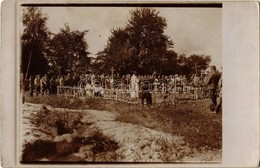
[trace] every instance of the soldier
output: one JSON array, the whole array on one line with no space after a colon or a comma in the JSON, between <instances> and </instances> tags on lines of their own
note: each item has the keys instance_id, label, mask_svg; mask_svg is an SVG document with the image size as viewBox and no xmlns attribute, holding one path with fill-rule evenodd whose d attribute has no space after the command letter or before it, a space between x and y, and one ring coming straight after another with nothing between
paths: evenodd
<instances>
[{"instance_id":1,"label":"soldier","mask_svg":"<svg viewBox=\"0 0 260 168\"><path fill-rule=\"evenodd\" d=\"M46 82L45 91L47 94L47 91L50 95L50 79L49 75L46 74L45 76Z\"/></svg>"},{"instance_id":2,"label":"soldier","mask_svg":"<svg viewBox=\"0 0 260 168\"><path fill-rule=\"evenodd\" d=\"M179 75L177 73L175 76L175 87L176 85L175 89L176 87L176 92L179 94L181 90L181 79Z\"/></svg>"},{"instance_id":3,"label":"soldier","mask_svg":"<svg viewBox=\"0 0 260 168\"><path fill-rule=\"evenodd\" d=\"M198 100L197 99L199 98L198 93L200 85L200 78L196 72L195 75L193 77L192 82L194 93L194 99Z\"/></svg>"},{"instance_id":4,"label":"soldier","mask_svg":"<svg viewBox=\"0 0 260 168\"><path fill-rule=\"evenodd\" d=\"M64 94L65 92L64 88L62 87L65 85L65 81L63 76L62 76L58 79L59 83L59 87L57 87L57 93L60 94Z\"/></svg>"},{"instance_id":5,"label":"soldier","mask_svg":"<svg viewBox=\"0 0 260 168\"><path fill-rule=\"evenodd\" d=\"M158 79L155 79L153 85L154 85L154 89L153 89L155 93L158 91L158 86L160 83L159 84Z\"/></svg>"},{"instance_id":6,"label":"soldier","mask_svg":"<svg viewBox=\"0 0 260 168\"><path fill-rule=\"evenodd\" d=\"M219 96L218 101L216 108L216 113L218 113L216 114L221 113L222 109L222 74L221 76L218 83L218 98Z\"/></svg>"},{"instance_id":7,"label":"soldier","mask_svg":"<svg viewBox=\"0 0 260 168\"><path fill-rule=\"evenodd\" d=\"M91 85L94 85L94 81L96 76L95 75L93 72L90 76L91 81Z\"/></svg>"},{"instance_id":8,"label":"soldier","mask_svg":"<svg viewBox=\"0 0 260 168\"><path fill-rule=\"evenodd\" d=\"M61 76L58 76L54 78L55 84L54 90L54 94L57 94L58 92L58 87L60 83L59 81L60 77Z\"/></svg>"},{"instance_id":9,"label":"soldier","mask_svg":"<svg viewBox=\"0 0 260 168\"><path fill-rule=\"evenodd\" d=\"M207 83L208 88L209 92L209 94L211 101L210 110L213 112L215 112L217 104L217 91L218 83L220 78L220 74L218 72L217 74L216 68L215 66L211 66L211 71L209 75L209 77Z\"/></svg>"},{"instance_id":10,"label":"soldier","mask_svg":"<svg viewBox=\"0 0 260 168\"><path fill-rule=\"evenodd\" d=\"M50 94L54 94L55 92L55 81L53 76L52 76L49 82L50 90Z\"/></svg>"},{"instance_id":11,"label":"soldier","mask_svg":"<svg viewBox=\"0 0 260 168\"><path fill-rule=\"evenodd\" d=\"M34 77L31 75L29 79L29 84L30 92L30 96L33 97L34 87Z\"/></svg>"},{"instance_id":12,"label":"soldier","mask_svg":"<svg viewBox=\"0 0 260 168\"><path fill-rule=\"evenodd\" d=\"M40 80L41 91L42 95L44 94L46 90L47 77L46 73Z\"/></svg>"},{"instance_id":13,"label":"soldier","mask_svg":"<svg viewBox=\"0 0 260 168\"><path fill-rule=\"evenodd\" d=\"M29 89L29 84L30 86L29 82L29 79L27 77L24 81L24 91L28 91Z\"/></svg>"},{"instance_id":14,"label":"soldier","mask_svg":"<svg viewBox=\"0 0 260 168\"><path fill-rule=\"evenodd\" d=\"M72 86L71 74L69 73L65 76L64 81L64 85L67 86Z\"/></svg>"},{"instance_id":15,"label":"soldier","mask_svg":"<svg viewBox=\"0 0 260 168\"><path fill-rule=\"evenodd\" d=\"M41 80L40 75L37 75L34 81L34 82L36 89L36 95L37 97L39 93L40 95L41 87Z\"/></svg>"},{"instance_id":16,"label":"soldier","mask_svg":"<svg viewBox=\"0 0 260 168\"><path fill-rule=\"evenodd\" d=\"M149 80L145 80L145 79L139 83L141 83L140 89L141 87L141 92L140 96L142 104L143 106L144 104L144 100L146 100L147 105L149 108L152 104L152 96L150 92L151 88L151 82Z\"/></svg>"},{"instance_id":17,"label":"soldier","mask_svg":"<svg viewBox=\"0 0 260 168\"><path fill-rule=\"evenodd\" d=\"M59 79L59 86L64 86L65 81L64 80L63 76L62 75Z\"/></svg>"}]
</instances>

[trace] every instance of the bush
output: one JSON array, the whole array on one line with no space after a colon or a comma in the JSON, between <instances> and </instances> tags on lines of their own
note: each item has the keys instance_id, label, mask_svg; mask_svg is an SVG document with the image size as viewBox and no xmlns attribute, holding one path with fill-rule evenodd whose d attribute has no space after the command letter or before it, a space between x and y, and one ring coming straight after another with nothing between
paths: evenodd
<instances>
[{"instance_id":1,"label":"bush","mask_svg":"<svg viewBox=\"0 0 260 168\"><path fill-rule=\"evenodd\" d=\"M24 149L22 155L22 161L35 161L40 159L44 157L48 157L52 156L56 154L56 143L53 142L48 140L39 140L41 139L37 140L32 143L27 143L24 145Z\"/></svg>"},{"instance_id":2,"label":"bush","mask_svg":"<svg viewBox=\"0 0 260 168\"><path fill-rule=\"evenodd\" d=\"M24 147L22 155L22 161L37 161L43 158L46 158L50 160L57 161L61 160L61 159L79 151L80 148L84 146L91 146L90 150L94 155L95 156L99 154L107 153L107 152L111 154L111 156L116 156L115 152L119 147L117 142L105 136L100 132L96 131L94 134L88 137L82 137L78 136L74 137L72 141L70 142L65 141L65 140L57 142L53 142L48 140L37 140L32 143L28 143L24 145ZM95 159L93 156L92 160L94 161Z\"/></svg>"}]
</instances>

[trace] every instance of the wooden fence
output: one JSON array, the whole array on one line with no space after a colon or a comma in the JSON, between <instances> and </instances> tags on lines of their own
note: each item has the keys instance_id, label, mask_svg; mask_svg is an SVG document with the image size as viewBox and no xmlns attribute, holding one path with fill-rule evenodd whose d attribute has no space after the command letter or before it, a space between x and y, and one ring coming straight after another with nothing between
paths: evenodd
<instances>
[{"instance_id":1,"label":"wooden fence","mask_svg":"<svg viewBox=\"0 0 260 168\"><path fill-rule=\"evenodd\" d=\"M57 89L57 95L62 96L80 98L88 98L92 97L97 98L102 98L108 100L116 101L126 103L134 104L138 104L141 102L139 94L142 92L140 91L137 93L135 93L135 96L130 95L134 92L128 89L118 89L114 88L106 89L100 88L88 89L77 87L62 86L58 86ZM151 90L150 93L152 97L152 102L154 105L158 105L164 103L170 104L174 104L176 99L177 100L187 100L189 99L193 100L200 99L204 99L208 97L208 92L205 88L201 87L193 88L195 87L190 87L186 86L188 87L184 87L181 89L177 89L175 88L171 90L166 92L157 90L158 91Z\"/></svg>"}]
</instances>

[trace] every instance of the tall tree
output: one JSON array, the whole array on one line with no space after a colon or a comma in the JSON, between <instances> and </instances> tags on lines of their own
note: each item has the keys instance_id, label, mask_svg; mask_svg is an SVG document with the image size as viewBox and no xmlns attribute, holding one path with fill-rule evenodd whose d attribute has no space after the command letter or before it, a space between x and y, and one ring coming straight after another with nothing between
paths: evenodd
<instances>
[{"instance_id":1,"label":"tall tree","mask_svg":"<svg viewBox=\"0 0 260 168\"><path fill-rule=\"evenodd\" d=\"M162 68L159 68L159 74L171 75L177 73L177 64L178 66L177 62L178 54L173 50L169 50L164 54L160 67Z\"/></svg>"},{"instance_id":2,"label":"tall tree","mask_svg":"<svg viewBox=\"0 0 260 168\"><path fill-rule=\"evenodd\" d=\"M84 73L89 70L90 66L90 59L88 56L89 52L87 51L88 47L86 40L84 38L88 31L79 31L77 30L71 31L69 26L65 23L65 28L62 28L58 34L54 35L53 36L49 41L48 45L47 56L50 66L51 73L54 73L63 75L67 73L78 73L76 74Z\"/></svg>"},{"instance_id":3,"label":"tall tree","mask_svg":"<svg viewBox=\"0 0 260 168\"><path fill-rule=\"evenodd\" d=\"M43 15L40 9L36 7L28 7L27 9L23 10L23 14L22 21L24 28L24 30L21 38L22 44L22 71L26 78L29 75L42 74L47 72L48 68L48 64L46 60L44 55L44 51L48 37L49 32L47 27L46 26L47 17Z\"/></svg>"},{"instance_id":4,"label":"tall tree","mask_svg":"<svg viewBox=\"0 0 260 168\"><path fill-rule=\"evenodd\" d=\"M211 61L210 56L200 55L192 55L188 57L183 54L179 55L173 50L173 42L168 36L164 34L164 31L167 27L167 23L165 18L159 16L159 12L154 9L148 8L137 8L129 12L131 15L125 28L113 29L109 38L106 46L103 51L98 52L96 61L94 65L98 68L97 72L101 70L103 72L110 73L112 66L116 73L126 74L135 71L140 74L152 74L154 71L158 74L180 74L190 76L198 70L206 68Z\"/></svg>"},{"instance_id":5,"label":"tall tree","mask_svg":"<svg viewBox=\"0 0 260 168\"><path fill-rule=\"evenodd\" d=\"M108 73L112 67L117 72L123 74L128 73L129 69L129 63L131 59L130 52L131 47L129 43L129 36L126 30L121 28L117 28L112 30L111 33L112 34L109 38L107 42L107 44L104 50L100 52L97 53L97 58L95 63L98 68L99 68L99 72Z\"/></svg>"},{"instance_id":6,"label":"tall tree","mask_svg":"<svg viewBox=\"0 0 260 168\"><path fill-rule=\"evenodd\" d=\"M164 34L164 29L166 29L167 25L166 19L160 16L159 17L159 12L154 9L148 8L138 8L130 12L131 16L129 20L126 28L129 33L131 45L134 47L133 60L133 64L137 66L136 69L140 73L153 73L153 71L159 71L159 69L164 67L157 66L158 64L162 65L165 57L164 57L168 49L170 49L173 47L173 43L168 36Z\"/></svg>"},{"instance_id":7,"label":"tall tree","mask_svg":"<svg viewBox=\"0 0 260 168\"><path fill-rule=\"evenodd\" d=\"M173 61L175 56L170 52L167 51L173 47L173 43L169 37L164 34L164 30L167 26L166 19L160 16L158 12L154 9L146 8L137 8L137 9L130 11L131 16L125 28L112 29L111 35L108 41L107 45L103 51L99 53L97 61L100 65L102 61L105 68L114 67L116 72L123 74L128 73L132 71L136 71L140 74L151 74L155 71L167 71L163 69L167 59Z\"/></svg>"}]
</instances>

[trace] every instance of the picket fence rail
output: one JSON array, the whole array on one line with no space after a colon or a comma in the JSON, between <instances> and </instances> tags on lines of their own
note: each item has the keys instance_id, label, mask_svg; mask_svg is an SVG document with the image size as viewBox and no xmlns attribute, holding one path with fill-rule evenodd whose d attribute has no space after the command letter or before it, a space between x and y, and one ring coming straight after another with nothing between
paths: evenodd
<instances>
[{"instance_id":1,"label":"picket fence rail","mask_svg":"<svg viewBox=\"0 0 260 168\"><path fill-rule=\"evenodd\" d=\"M87 89L78 87L64 86L58 86L57 89L57 95L62 96L78 98L91 98L89 97L99 98L126 103L134 104L138 104L142 103L140 98L142 93L140 90L138 92L132 91L128 89L108 88L104 89L103 88ZM149 91L152 97L152 103L155 105L159 105L163 103L171 104L175 104L176 99L177 100L191 100L204 99L208 98L208 90L202 87L183 87L183 89L177 88L175 88L167 92L162 90L153 90Z\"/></svg>"}]
</instances>

